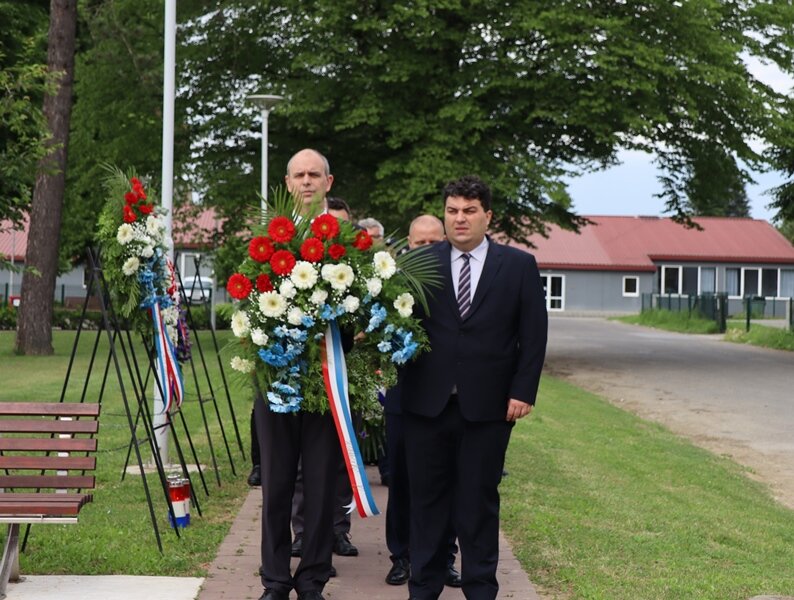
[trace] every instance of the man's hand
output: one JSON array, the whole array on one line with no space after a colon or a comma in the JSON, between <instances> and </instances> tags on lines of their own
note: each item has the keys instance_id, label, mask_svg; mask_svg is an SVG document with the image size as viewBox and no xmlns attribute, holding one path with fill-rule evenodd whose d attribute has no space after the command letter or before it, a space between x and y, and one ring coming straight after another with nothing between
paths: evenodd
<instances>
[{"instance_id":1,"label":"man's hand","mask_svg":"<svg viewBox=\"0 0 794 600\"><path fill-rule=\"evenodd\" d=\"M515 421L530 414L533 406L529 404L512 398L509 401L506 419L508 421Z\"/></svg>"}]
</instances>

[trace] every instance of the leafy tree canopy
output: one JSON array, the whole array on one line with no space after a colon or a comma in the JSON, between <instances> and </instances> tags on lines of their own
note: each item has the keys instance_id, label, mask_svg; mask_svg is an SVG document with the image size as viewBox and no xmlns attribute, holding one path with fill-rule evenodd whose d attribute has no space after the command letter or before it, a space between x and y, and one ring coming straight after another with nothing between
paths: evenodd
<instances>
[{"instance_id":1,"label":"leafy tree canopy","mask_svg":"<svg viewBox=\"0 0 794 600\"><path fill-rule=\"evenodd\" d=\"M576 227L563 176L612 166L620 149L653 151L663 172L663 192L670 213L681 219L699 207L726 198L741 209L748 168L761 168L770 160L754 151L751 141L769 141L785 110L781 97L750 74L742 57L753 56L772 61L791 73L794 6L789 1L647 0L520 0L508 3L489 0L408 0L386 3L356 0L228 0L221 2L192 2L181 13L182 94L193 142L191 164L205 198L233 221L241 202L258 189L260 145L256 109L244 103L247 93L276 93L287 98L270 116L271 186L281 176L288 157L300 147L315 147L328 155L336 179L334 193L347 199L357 216L376 216L390 228L404 227L420 211L440 212L440 189L446 181L466 173L478 173L494 187L496 225L515 237L543 228L545 220Z\"/></svg>"}]
</instances>

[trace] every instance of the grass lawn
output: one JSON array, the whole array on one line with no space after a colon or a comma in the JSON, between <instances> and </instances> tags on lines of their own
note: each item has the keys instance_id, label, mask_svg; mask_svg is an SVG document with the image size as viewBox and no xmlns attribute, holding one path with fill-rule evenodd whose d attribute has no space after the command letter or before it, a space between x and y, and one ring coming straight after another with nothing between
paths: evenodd
<instances>
[{"instance_id":1,"label":"grass lawn","mask_svg":"<svg viewBox=\"0 0 794 600\"><path fill-rule=\"evenodd\" d=\"M147 478L164 547L162 555L158 550L140 475L128 475L120 481L131 436L128 421L112 364L102 402L97 459L97 486L92 503L84 507L77 525L40 525L32 527L26 550L20 557L22 573L57 574L134 574L199 576L213 559L248 491L245 480L250 469L249 440L250 393L240 384L230 380L230 391L246 458L242 458L218 368L217 359L209 332L198 333L215 392L230 452L237 474L233 475L217 417L212 402L203 403L218 466L218 484L197 397L195 377L185 368L186 399L182 410L204 471L208 494L204 490L197 474L192 476L203 515L199 516L194 506L191 511L192 524L178 539L168 525L166 504L158 478L154 474ZM14 331L2 331L0 335L0 401L25 400L59 401L75 331L54 331L55 356L47 357L24 357L13 354ZM66 400L78 400L85 384L92 347L97 337L95 331L84 331L81 336L79 354L72 371ZM87 384L87 401L97 401L108 354L108 346L103 333L92 375ZM208 386L196 348L196 332L192 332L194 356L203 398L208 398ZM184 452L190 452L181 423L177 432ZM218 343L222 349L226 344L230 333L220 331ZM150 461L151 453L147 446L141 449L144 462ZM228 364L228 353L221 350L224 364ZM137 461L133 452L130 463L137 468ZM170 454L175 463L177 455L172 446ZM147 393L150 403L152 394L150 382ZM137 348L138 361L144 355ZM231 370L225 369L228 379Z\"/></svg>"},{"instance_id":2,"label":"grass lawn","mask_svg":"<svg viewBox=\"0 0 794 600\"><path fill-rule=\"evenodd\" d=\"M761 594L794 595L794 513L774 502L765 487L747 478L739 465L697 448L659 426L644 421L593 395L558 380L544 378L537 407L530 418L519 422L513 433L506 467L510 473L501 486L503 502L502 525L531 581L550 598L621 600L742 600Z\"/></svg>"},{"instance_id":3,"label":"grass lawn","mask_svg":"<svg viewBox=\"0 0 794 600\"><path fill-rule=\"evenodd\" d=\"M746 331L746 326L743 322L729 321L725 339L732 342L747 344L783 350L794 351L794 332L777 327L760 325L755 322L752 323L749 331Z\"/></svg>"},{"instance_id":4,"label":"grass lawn","mask_svg":"<svg viewBox=\"0 0 794 600\"><path fill-rule=\"evenodd\" d=\"M703 318L697 313L679 312L662 309L651 309L635 315L631 315L613 318L626 323L635 324L684 333L690 333L705 334L718 333L718 328L715 321Z\"/></svg>"}]
</instances>

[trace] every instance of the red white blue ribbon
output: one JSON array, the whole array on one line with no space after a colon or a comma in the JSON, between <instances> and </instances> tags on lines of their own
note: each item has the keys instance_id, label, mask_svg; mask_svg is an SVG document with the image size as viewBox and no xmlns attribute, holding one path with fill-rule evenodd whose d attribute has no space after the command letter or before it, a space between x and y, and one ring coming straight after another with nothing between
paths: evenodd
<instances>
[{"instance_id":1,"label":"red white blue ribbon","mask_svg":"<svg viewBox=\"0 0 794 600\"><path fill-rule=\"evenodd\" d=\"M379 511L374 501L366 474L364 465L358 445L351 416L349 403L347 373L339 328L335 321L331 321L321 346L323 376L329 403L336 427L353 493L353 506L349 507L351 512L355 507L361 517L378 515Z\"/></svg>"},{"instance_id":2,"label":"red white blue ribbon","mask_svg":"<svg viewBox=\"0 0 794 600\"><path fill-rule=\"evenodd\" d=\"M174 403L180 408L184 394L184 386L181 371L176 356L175 350L166 328L163 318L159 302L154 302L151 308L151 312L153 319L157 368L159 379L162 383L163 403L163 409L161 414L169 411Z\"/></svg>"}]
</instances>

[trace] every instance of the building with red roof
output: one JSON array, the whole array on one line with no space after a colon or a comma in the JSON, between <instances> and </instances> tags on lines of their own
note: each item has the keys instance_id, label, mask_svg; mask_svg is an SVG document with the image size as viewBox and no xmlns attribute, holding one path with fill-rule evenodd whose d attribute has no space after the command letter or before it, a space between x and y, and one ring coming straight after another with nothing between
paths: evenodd
<instances>
[{"instance_id":1,"label":"building with red roof","mask_svg":"<svg viewBox=\"0 0 794 600\"><path fill-rule=\"evenodd\" d=\"M546 238L536 234L529 239L534 248L516 243L510 244L534 253L547 289L547 307L551 311L639 312L642 294L658 294L676 296L726 292L729 299L729 314L741 312L743 299L748 296L766 298L767 311L783 315L783 299L794 297L794 246L767 221L744 218L702 217L694 219L701 229L687 228L668 218L654 217L586 216L591 222L576 233L551 226Z\"/></svg>"}]
</instances>

